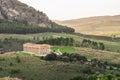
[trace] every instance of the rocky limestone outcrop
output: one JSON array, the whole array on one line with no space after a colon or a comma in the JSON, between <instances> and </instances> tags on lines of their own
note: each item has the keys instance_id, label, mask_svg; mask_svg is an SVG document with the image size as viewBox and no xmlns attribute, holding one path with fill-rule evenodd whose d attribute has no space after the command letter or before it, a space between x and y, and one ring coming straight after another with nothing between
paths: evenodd
<instances>
[{"instance_id":1,"label":"rocky limestone outcrop","mask_svg":"<svg viewBox=\"0 0 120 80\"><path fill-rule=\"evenodd\" d=\"M51 20L49 20L49 19L45 13L35 10L34 8L27 5L18 1L19 0L0 0L0 19L6 19L10 21L14 21L14 20L26 23L27 24L33 25L37 25L41 27L48 27L50 28L52 24Z\"/></svg>"}]
</instances>

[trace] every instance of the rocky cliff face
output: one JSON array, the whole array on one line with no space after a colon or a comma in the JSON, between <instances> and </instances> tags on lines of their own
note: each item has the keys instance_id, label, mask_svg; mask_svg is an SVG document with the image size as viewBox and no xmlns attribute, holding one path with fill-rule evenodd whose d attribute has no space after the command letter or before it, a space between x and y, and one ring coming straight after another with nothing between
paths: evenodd
<instances>
[{"instance_id":1,"label":"rocky cliff face","mask_svg":"<svg viewBox=\"0 0 120 80\"><path fill-rule=\"evenodd\" d=\"M13 20L23 22L27 24L33 25L37 25L41 27L48 27L50 28L52 24L52 23L46 15L45 13L38 11L37 11L33 8L25 4L20 2L17 0L0 0L0 19L6 19L10 21L15 21Z\"/></svg>"}]
</instances>

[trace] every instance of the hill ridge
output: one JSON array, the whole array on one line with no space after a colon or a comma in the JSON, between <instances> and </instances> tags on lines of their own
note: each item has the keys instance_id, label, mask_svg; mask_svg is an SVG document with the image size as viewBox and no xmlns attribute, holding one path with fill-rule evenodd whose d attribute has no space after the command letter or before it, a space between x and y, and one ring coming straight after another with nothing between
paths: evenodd
<instances>
[{"instance_id":1,"label":"hill ridge","mask_svg":"<svg viewBox=\"0 0 120 80\"><path fill-rule=\"evenodd\" d=\"M85 18L76 19L61 21L55 20L55 22L62 25L69 26L75 29L77 33L87 34L94 35L104 35L111 34L111 35L113 34L120 33L120 15L115 15L113 16L97 16Z\"/></svg>"},{"instance_id":2,"label":"hill ridge","mask_svg":"<svg viewBox=\"0 0 120 80\"><path fill-rule=\"evenodd\" d=\"M0 0L0 19L6 19L10 21L14 21L14 20L26 23L32 25L36 25L42 27L51 27L52 25L51 19L50 21L48 17L45 13L35 10L33 7L26 5L28 4L25 4L17 0Z\"/></svg>"}]
</instances>

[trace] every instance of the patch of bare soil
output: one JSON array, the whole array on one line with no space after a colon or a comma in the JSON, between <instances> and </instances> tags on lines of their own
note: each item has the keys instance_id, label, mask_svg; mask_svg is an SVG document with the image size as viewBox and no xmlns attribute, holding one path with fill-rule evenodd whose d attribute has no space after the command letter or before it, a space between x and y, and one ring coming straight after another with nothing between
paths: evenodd
<instances>
[{"instance_id":1,"label":"patch of bare soil","mask_svg":"<svg viewBox=\"0 0 120 80\"><path fill-rule=\"evenodd\" d=\"M17 53L15 52L7 52L3 54L0 54L0 56L6 57L10 57L15 55Z\"/></svg>"}]
</instances>

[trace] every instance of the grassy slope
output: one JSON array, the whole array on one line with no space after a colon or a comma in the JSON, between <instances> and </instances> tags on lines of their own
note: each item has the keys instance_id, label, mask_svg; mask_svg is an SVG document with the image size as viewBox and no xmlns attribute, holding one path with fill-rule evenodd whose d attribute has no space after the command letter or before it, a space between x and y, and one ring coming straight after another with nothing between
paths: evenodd
<instances>
[{"instance_id":1,"label":"grassy slope","mask_svg":"<svg viewBox=\"0 0 120 80\"><path fill-rule=\"evenodd\" d=\"M120 35L120 17L119 15L117 16L100 16L85 18L77 19L62 21L54 21L57 22L59 24L66 25L71 27L75 29L77 33L78 32L85 34L100 35L104 35L108 36L115 35L119 37Z\"/></svg>"},{"instance_id":2,"label":"grassy slope","mask_svg":"<svg viewBox=\"0 0 120 80\"><path fill-rule=\"evenodd\" d=\"M95 59L106 61L112 63L117 63L118 64L120 60L120 53L107 51L98 50L87 48L75 47L61 46L55 46L51 48L53 52L54 50L57 51L58 49L63 53L65 52L70 53L79 53L81 55L85 56L89 59L92 59L97 58Z\"/></svg>"},{"instance_id":3,"label":"grassy slope","mask_svg":"<svg viewBox=\"0 0 120 80\"><path fill-rule=\"evenodd\" d=\"M74 77L79 75L83 75L85 76L86 74L82 72L86 69L87 69L84 64L81 64L77 62L78 63L66 63L53 61L49 62L51 61L44 61L40 59L39 58L32 55L26 54L22 52L18 52L17 54L14 52L10 54L9 53L5 54L0 54L0 65L1 63L0 70L0 77L4 77L8 76L12 77L16 77L20 78L24 80L62 80L60 79L65 80L69 80ZM16 73L12 73L10 72L14 70L18 70L20 71ZM17 62L16 57L17 56L19 56L20 62L20 63ZM95 68L94 67L91 69L99 71L101 69ZM103 72L105 72L104 70Z\"/></svg>"},{"instance_id":4,"label":"grassy slope","mask_svg":"<svg viewBox=\"0 0 120 80\"><path fill-rule=\"evenodd\" d=\"M0 34L0 39L13 37L14 38L23 39L27 40L25 39L29 40L27 39L32 39L35 37L33 36L38 37L40 38L38 39L42 39L44 37L51 37L51 36L55 38L56 37L62 37L60 36L65 37L71 37L75 39L76 41L81 42L84 38L84 37L74 35L70 34L60 33L40 33L38 34L29 34L23 35L25 34L21 35L23 34ZM117 51L120 50L120 42L115 42L103 40L94 39L88 38L85 39L88 39L99 42L103 42L104 43L106 48L109 50L113 51ZM79 44L80 44L80 43L79 42Z\"/></svg>"},{"instance_id":5,"label":"grassy slope","mask_svg":"<svg viewBox=\"0 0 120 80\"><path fill-rule=\"evenodd\" d=\"M88 75L84 73L84 70L88 68L85 67L85 64L80 64L79 62L75 63L66 63L53 61L49 62L51 61L44 61L40 59L39 58L32 55L27 54L22 52L17 52L19 53L12 52L11 54L9 53L4 54L0 54L0 65L1 63L0 70L0 77L4 77L8 76L13 77L17 77L23 80L62 80L60 79L65 80L69 80L74 77L80 75L85 75L83 76ZM85 50L85 48L82 49L79 50L82 50L85 54L87 51L92 52L92 51L96 53L98 52L96 50L96 52L94 50L90 50L90 49ZM97 71L101 71L102 69L101 70L98 68L92 67L92 69ZM19 56L20 62L20 63L17 62L16 57L17 56ZM19 70L19 72L12 73L10 72L14 70ZM98 51L99 52L102 52L103 54L108 53L110 52ZM114 73L114 69L112 72ZM119 54L118 58L120 56ZM102 71L105 72L105 71L106 70ZM119 73L118 70L117 73Z\"/></svg>"},{"instance_id":6,"label":"grassy slope","mask_svg":"<svg viewBox=\"0 0 120 80\"><path fill-rule=\"evenodd\" d=\"M81 74L80 69L85 66L82 66L77 64L73 64L60 62L52 62L40 60L39 58L28 55L22 55L20 54L22 53L18 54L17 55L19 55L21 62L19 63L16 62L16 55L17 54L15 54L7 56L5 55L0 55L0 64L3 66L0 66L0 77L4 77L8 76L12 77L16 77L20 78L24 80L62 80L60 79L64 80L68 80L73 77ZM19 68L20 72L19 73L15 73L13 74L9 72L12 70L16 70L16 69L18 70ZM9 64L13 63L12 64L12 65Z\"/></svg>"},{"instance_id":7,"label":"grassy slope","mask_svg":"<svg viewBox=\"0 0 120 80\"><path fill-rule=\"evenodd\" d=\"M54 46L50 49L52 49L52 51L56 51L60 50L60 52L64 53L65 52L72 53L76 53L75 49L73 47L67 46Z\"/></svg>"},{"instance_id":8,"label":"grassy slope","mask_svg":"<svg viewBox=\"0 0 120 80\"><path fill-rule=\"evenodd\" d=\"M74 49L80 54L87 57L88 59L92 59L97 58L99 60L101 60L113 63L120 63L119 60L120 62L120 53L112 52L108 51L96 50L88 48L78 48L78 47Z\"/></svg>"},{"instance_id":9,"label":"grassy slope","mask_svg":"<svg viewBox=\"0 0 120 80\"><path fill-rule=\"evenodd\" d=\"M55 62L44 61L39 59L39 58L28 55L20 54L18 54L20 57L21 62L19 63L17 63L16 58L16 54L6 54L8 55L0 55L0 65L1 63L0 70L0 77L4 77L8 76L13 77L17 77L24 80L62 80L68 80L73 77L79 75L83 75L83 72L82 74L81 70L85 66L77 63L70 64L72 63ZM94 58L98 58L99 60L103 60L116 63L119 63L120 59L120 54L115 52L111 52L98 50L95 50L87 48L81 48L65 47L61 47L61 51L63 52L68 51L72 52L76 52L76 51L82 55L84 55L88 57L89 59ZM43 37L52 37L50 36L57 37L61 37L59 36L66 37L72 37L77 41L83 41L81 40L85 38L83 37L78 36L74 35L61 33L41 33L39 34L29 34L25 35L7 34L0 34L0 39L6 38L6 37L8 38L12 36L12 37L20 39L33 39L34 36L38 36L41 40L42 38ZM114 42L101 40L91 39L96 41L103 42L107 45L105 46L108 47L114 50L116 50L116 48L120 49L120 42ZM13 74L11 74L11 70L20 70L20 72ZM56 46L53 48L56 49L57 49ZM12 62L12 66L11 64ZM70 50L71 49L73 50Z\"/></svg>"}]
</instances>

